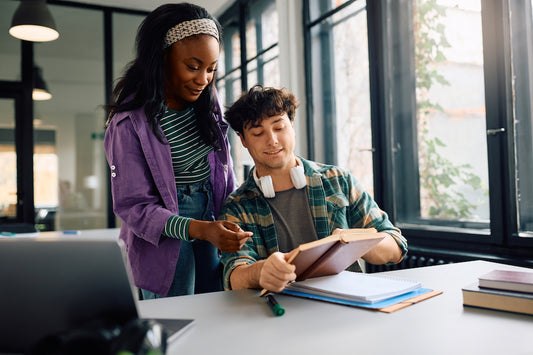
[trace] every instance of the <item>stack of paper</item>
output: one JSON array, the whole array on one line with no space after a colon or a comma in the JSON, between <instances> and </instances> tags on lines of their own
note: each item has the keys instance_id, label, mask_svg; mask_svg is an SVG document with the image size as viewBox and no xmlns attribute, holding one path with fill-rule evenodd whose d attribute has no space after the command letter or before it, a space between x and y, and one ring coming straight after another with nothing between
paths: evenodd
<instances>
[{"instance_id":1,"label":"stack of paper","mask_svg":"<svg viewBox=\"0 0 533 355\"><path fill-rule=\"evenodd\" d=\"M414 291L421 288L421 283L417 281L392 277L391 276L367 274L345 271L343 271L338 274L334 275L314 278L292 283L285 289L315 295L362 303L371 304Z\"/></svg>"}]
</instances>

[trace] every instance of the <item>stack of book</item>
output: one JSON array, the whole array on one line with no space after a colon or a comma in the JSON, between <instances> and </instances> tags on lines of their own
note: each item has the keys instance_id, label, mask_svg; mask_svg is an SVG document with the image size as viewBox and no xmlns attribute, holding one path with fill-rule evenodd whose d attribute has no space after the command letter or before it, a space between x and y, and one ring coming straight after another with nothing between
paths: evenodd
<instances>
[{"instance_id":1,"label":"stack of book","mask_svg":"<svg viewBox=\"0 0 533 355\"><path fill-rule=\"evenodd\" d=\"M533 272L501 270L494 270L479 277L479 282L465 287L462 290L464 305L526 314L533 315Z\"/></svg>"}]
</instances>

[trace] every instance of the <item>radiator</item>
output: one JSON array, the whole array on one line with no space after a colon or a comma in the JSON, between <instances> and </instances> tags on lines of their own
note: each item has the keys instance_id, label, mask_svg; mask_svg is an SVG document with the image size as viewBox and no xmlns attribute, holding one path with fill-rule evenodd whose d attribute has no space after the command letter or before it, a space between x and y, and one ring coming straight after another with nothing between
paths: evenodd
<instances>
[{"instance_id":1,"label":"radiator","mask_svg":"<svg viewBox=\"0 0 533 355\"><path fill-rule=\"evenodd\" d=\"M460 260L453 260L434 255L418 255L409 255L401 262L397 264L391 265L375 265L367 263L365 264L366 272L371 273L404 269L426 266L445 264L453 263Z\"/></svg>"}]
</instances>

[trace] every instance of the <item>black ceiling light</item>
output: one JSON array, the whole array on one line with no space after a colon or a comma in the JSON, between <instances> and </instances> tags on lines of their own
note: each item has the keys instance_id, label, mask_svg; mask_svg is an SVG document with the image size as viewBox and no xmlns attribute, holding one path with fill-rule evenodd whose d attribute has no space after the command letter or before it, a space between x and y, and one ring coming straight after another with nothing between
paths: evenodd
<instances>
[{"instance_id":1,"label":"black ceiling light","mask_svg":"<svg viewBox=\"0 0 533 355\"><path fill-rule=\"evenodd\" d=\"M42 76L42 70L38 67L34 67L33 71L34 71L33 75L34 81L32 95L33 100L40 101L48 100L52 98L51 94L48 90L47 86Z\"/></svg>"},{"instance_id":2,"label":"black ceiling light","mask_svg":"<svg viewBox=\"0 0 533 355\"><path fill-rule=\"evenodd\" d=\"M13 15L11 27L8 31L12 36L26 41L43 42L51 41L58 38L59 34L56 28L54 20L46 4L46 0L22 0L20 4Z\"/></svg>"}]
</instances>

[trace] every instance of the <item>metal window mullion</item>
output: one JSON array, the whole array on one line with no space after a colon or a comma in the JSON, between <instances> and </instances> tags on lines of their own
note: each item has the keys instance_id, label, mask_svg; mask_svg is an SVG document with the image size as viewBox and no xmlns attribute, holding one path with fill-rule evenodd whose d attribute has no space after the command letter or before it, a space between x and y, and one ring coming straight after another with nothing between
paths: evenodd
<instances>
[{"instance_id":1,"label":"metal window mullion","mask_svg":"<svg viewBox=\"0 0 533 355\"><path fill-rule=\"evenodd\" d=\"M17 160L17 222L27 223L32 225L35 224L34 185L34 177L33 164L34 160L33 119L34 110L32 97L33 83L34 49L33 42L21 41L21 49L22 55L21 62L22 84L22 94L21 99L16 108L15 141Z\"/></svg>"},{"instance_id":2,"label":"metal window mullion","mask_svg":"<svg viewBox=\"0 0 533 355\"><path fill-rule=\"evenodd\" d=\"M510 36L509 31L508 11L505 0L498 1L488 0L483 0L481 4L483 43L483 53L485 88L486 122L486 129L505 128L506 133L494 135L487 135L487 146L489 178L490 222L491 236L494 243L501 244L507 244L507 237L513 228L506 217L510 215L514 204L510 199L507 187L511 181L510 176L514 175L510 168L513 164L508 154L507 140L513 137L512 117L511 82Z\"/></svg>"},{"instance_id":3,"label":"metal window mullion","mask_svg":"<svg viewBox=\"0 0 533 355\"><path fill-rule=\"evenodd\" d=\"M531 87L533 83L533 32L532 7L531 1L515 0L509 0L511 18L509 19L511 35L512 59L514 86L513 94L515 106L513 112L514 116L511 127L518 131L508 133L508 150L513 153L510 158L509 179L510 184L509 189L510 208L509 223L510 227L509 244L516 245L532 245L532 238L521 238L520 233L522 218L524 214L529 217L530 224L533 217L531 209L533 204L533 185L529 182L533 181L533 170L526 165L520 165L518 159L523 156L532 158L533 150L533 134L532 109L533 91ZM519 195L524 204L529 202L526 213L522 213L519 203ZM522 139L519 143L517 139L519 134L523 134ZM531 229L524 234L531 237ZM519 192L518 188L518 177L521 180ZM520 176L518 176L518 168L520 172Z\"/></svg>"},{"instance_id":4,"label":"metal window mullion","mask_svg":"<svg viewBox=\"0 0 533 355\"><path fill-rule=\"evenodd\" d=\"M113 88L113 62L114 58L113 53L113 31L112 12L109 10L103 10L104 22L104 85L105 101L109 105L112 94ZM108 164L105 164L106 180L107 182L106 187L107 195L107 208L106 212L107 218L107 228L116 228L116 217L113 211L113 204L111 184L111 173ZM107 114L110 113L106 111L103 124L107 119ZM104 163L106 163L106 159L104 159Z\"/></svg>"}]
</instances>

